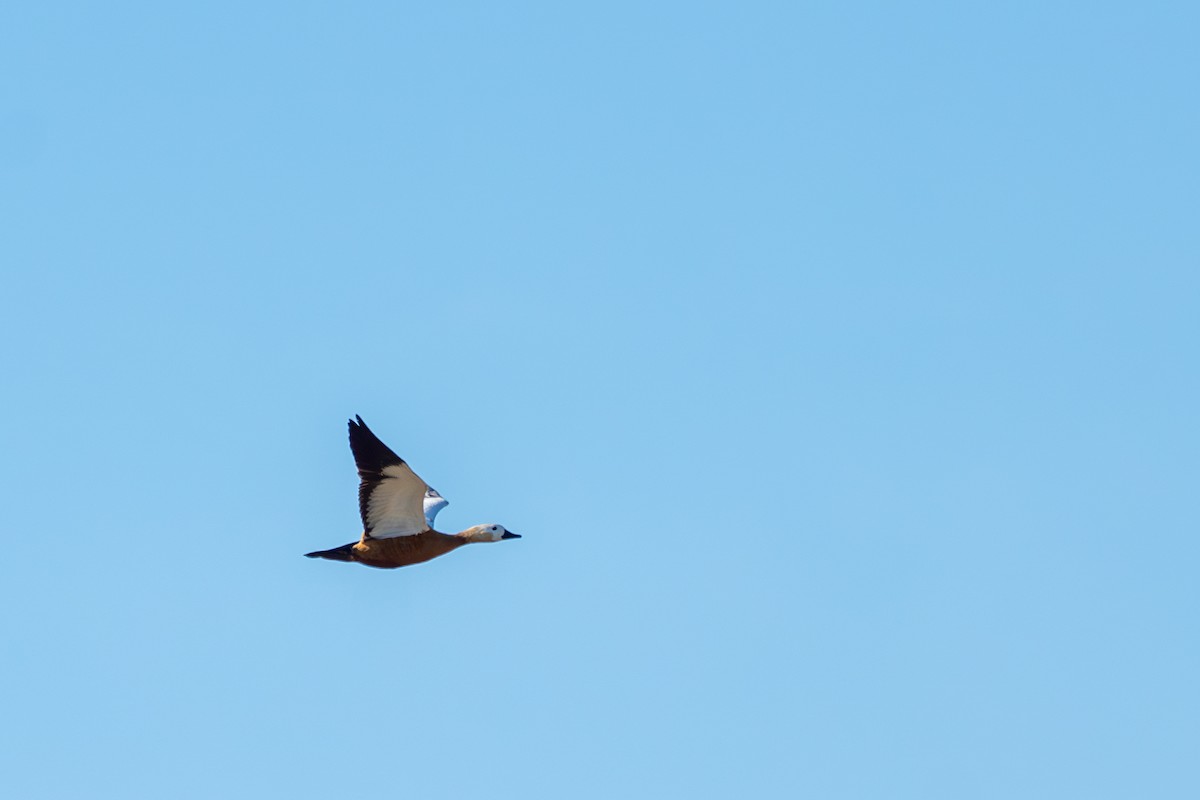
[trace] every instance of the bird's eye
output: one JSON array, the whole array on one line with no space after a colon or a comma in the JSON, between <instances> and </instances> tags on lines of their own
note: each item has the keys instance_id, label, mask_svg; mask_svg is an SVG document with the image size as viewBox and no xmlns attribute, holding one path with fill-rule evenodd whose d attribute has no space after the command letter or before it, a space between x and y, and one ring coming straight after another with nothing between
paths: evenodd
<instances>
[{"instance_id":1,"label":"bird's eye","mask_svg":"<svg viewBox=\"0 0 1200 800\"><path fill-rule=\"evenodd\" d=\"M498 530L498 526L492 526L491 530L494 531Z\"/></svg>"}]
</instances>

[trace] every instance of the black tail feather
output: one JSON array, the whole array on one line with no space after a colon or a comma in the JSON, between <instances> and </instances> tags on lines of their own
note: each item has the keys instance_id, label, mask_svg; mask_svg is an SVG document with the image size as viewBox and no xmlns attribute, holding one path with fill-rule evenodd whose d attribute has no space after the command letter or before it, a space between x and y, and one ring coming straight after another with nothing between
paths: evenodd
<instances>
[{"instance_id":1,"label":"black tail feather","mask_svg":"<svg viewBox=\"0 0 1200 800\"><path fill-rule=\"evenodd\" d=\"M353 542L336 548L327 550L310 552L305 554L306 557L313 558L322 558L330 560L349 562L354 561L352 549L356 543Z\"/></svg>"}]
</instances>

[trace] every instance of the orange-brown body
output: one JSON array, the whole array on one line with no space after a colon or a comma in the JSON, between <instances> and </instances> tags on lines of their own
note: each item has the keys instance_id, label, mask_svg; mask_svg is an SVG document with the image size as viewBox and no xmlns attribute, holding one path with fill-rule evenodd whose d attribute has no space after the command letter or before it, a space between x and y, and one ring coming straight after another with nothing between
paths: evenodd
<instances>
[{"instance_id":1,"label":"orange-brown body","mask_svg":"<svg viewBox=\"0 0 1200 800\"><path fill-rule=\"evenodd\" d=\"M378 539L365 536L350 549L351 560L370 566L388 569L424 562L445 554L469 542L461 537L430 530L417 535Z\"/></svg>"},{"instance_id":2,"label":"orange-brown body","mask_svg":"<svg viewBox=\"0 0 1200 800\"><path fill-rule=\"evenodd\" d=\"M476 542L490 542L521 537L497 525L477 525L459 533L451 535L428 529L416 535L389 537L374 537L365 532L359 541L328 550L306 553L308 557L347 562L355 562L378 568L391 569L424 562L445 554L464 545Z\"/></svg>"}]
</instances>

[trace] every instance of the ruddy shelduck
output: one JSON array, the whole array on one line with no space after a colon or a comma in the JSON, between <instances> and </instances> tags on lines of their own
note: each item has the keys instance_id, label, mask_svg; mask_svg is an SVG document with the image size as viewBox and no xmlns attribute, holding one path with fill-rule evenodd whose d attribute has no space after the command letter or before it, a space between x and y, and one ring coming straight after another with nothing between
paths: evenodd
<instances>
[{"instance_id":1,"label":"ruddy shelduck","mask_svg":"<svg viewBox=\"0 0 1200 800\"><path fill-rule=\"evenodd\" d=\"M390 569L428 561L469 543L492 542L521 537L498 524L477 525L456 534L441 533L433 529L434 517L449 503L412 471L408 464L389 448L357 417L349 422L350 444L360 478L359 505L364 529L360 540L333 549L306 553L307 557L359 563L373 567Z\"/></svg>"}]
</instances>

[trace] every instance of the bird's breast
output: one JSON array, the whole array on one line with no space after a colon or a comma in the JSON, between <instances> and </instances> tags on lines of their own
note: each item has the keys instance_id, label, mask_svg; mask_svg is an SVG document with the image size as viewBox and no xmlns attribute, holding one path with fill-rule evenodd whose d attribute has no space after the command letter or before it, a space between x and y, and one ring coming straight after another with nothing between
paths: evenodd
<instances>
[{"instance_id":1,"label":"bird's breast","mask_svg":"<svg viewBox=\"0 0 1200 800\"><path fill-rule=\"evenodd\" d=\"M355 559L367 565L382 568L395 568L423 562L445 554L466 542L458 537L431 531L427 531L417 535L379 539L364 537L353 549Z\"/></svg>"}]
</instances>

